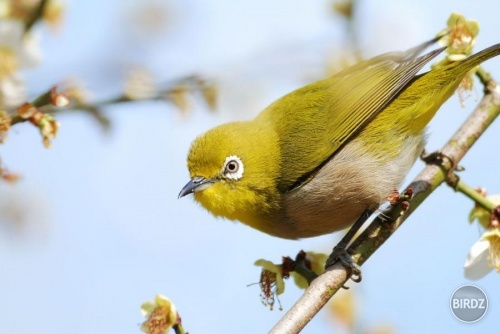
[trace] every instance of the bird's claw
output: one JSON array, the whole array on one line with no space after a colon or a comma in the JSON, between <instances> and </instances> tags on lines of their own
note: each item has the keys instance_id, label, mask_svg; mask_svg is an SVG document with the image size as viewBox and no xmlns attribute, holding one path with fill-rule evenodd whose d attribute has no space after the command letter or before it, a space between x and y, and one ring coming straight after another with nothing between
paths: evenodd
<instances>
[{"instance_id":1,"label":"bird's claw","mask_svg":"<svg viewBox=\"0 0 500 334\"><path fill-rule=\"evenodd\" d=\"M337 262L339 262L348 270L350 278L357 283L361 282L362 276L361 267L353 261L352 257L348 253L344 245L336 245L333 250L326 262L325 267L326 268L333 266ZM343 286L344 289L348 287Z\"/></svg>"}]
</instances>

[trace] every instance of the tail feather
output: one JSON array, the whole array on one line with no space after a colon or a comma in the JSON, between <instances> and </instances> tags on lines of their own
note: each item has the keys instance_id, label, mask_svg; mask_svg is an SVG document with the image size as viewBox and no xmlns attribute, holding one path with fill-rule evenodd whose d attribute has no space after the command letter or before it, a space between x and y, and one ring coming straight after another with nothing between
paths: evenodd
<instances>
[{"instance_id":1,"label":"tail feather","mask_svg":"<svg viewBox=\"0 0 500 334\"><path fill-rule=\"evenodd\" d=\"M410 60L417 57L420 54L426 49L439 41L445 34L441 34L443 35L439 35L432 39L422 43L421 44L414 47L405 51L405 60ZM447 48L445 47L444 46L443 50Z\"/></svg>"},{"instance_id":2,"label":"tail feather","mask_svg":"<svg viewBox=\"0 0 500 334\"><path fill-rule=\"evenodd\" d=\"M487 60L496 56L500 55L500 43L491 46L467 58L462 61L457 63L457 67L464 71L461 73L466 73L482 63Z\"/></svg>"}]
</instances>

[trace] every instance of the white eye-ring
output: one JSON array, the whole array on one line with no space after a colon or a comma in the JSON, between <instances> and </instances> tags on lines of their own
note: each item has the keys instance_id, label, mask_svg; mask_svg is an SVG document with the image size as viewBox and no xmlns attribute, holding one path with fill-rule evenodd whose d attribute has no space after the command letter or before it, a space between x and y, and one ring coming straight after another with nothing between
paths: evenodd
<instances>
[{"instance_id":1,"label":"white eye-ring","mask_svg":"<svg viewBox=\"0 0 500 334\"><path fill-rule=\"evenodd\" d=\"M241 160L238 156L233 155L226 158L223 169L223 174L228 178L234 180L238 180L243 176L244 168L243 164Z\"/></svg>"}]
</instances>

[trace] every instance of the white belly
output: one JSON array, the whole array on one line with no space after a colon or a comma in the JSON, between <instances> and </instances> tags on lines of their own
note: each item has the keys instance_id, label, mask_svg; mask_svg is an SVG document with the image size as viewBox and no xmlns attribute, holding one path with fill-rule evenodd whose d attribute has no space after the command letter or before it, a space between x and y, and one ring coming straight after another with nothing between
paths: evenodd
<instances>
[{"instance_id":1,"label":"white belly","mask_svg":"<svg viewBox=\"0 0 500 334\"><path fill-rule=\"evenodd\" d=\"M341 230L353 224L365 210L371 207L377 207L384 202L393 189L398 189L407 173L423 150L425 142L424 136L409 137L403 146L406 148L401 155L394 159L389 161L382 156L377 158L363 153L358 142L353 141L347 145L339 152L308 182L296 190L284 195L283 202L281 237L290 238L298 238L311 237Z\"/></svg>"}]
</instances>

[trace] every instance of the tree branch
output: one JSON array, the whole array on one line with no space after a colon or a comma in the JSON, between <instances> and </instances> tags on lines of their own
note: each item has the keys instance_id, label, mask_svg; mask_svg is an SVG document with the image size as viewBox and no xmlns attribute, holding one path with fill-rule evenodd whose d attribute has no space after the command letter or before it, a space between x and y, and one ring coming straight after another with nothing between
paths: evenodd
<instances>
[{"instance_id":1,"label":"tree branch","mask_svg":"<svg viewBox=\"0 0 500 334\"><path fill-rule=\"evenodd\" d=\"M356 240L354 240L348 250L357 264L362 265L397 229L411 214L435 189L446 181L449 174L477 140L500 113L500 87L489 76L483 74L482 79L486 79L485 90L485 95L473 112L452 137L440 152L452 161L445 160L442 166L432 165L427 165L422 171L406 189L413 189L414 196L409 200L410 206L404 211L401 204L393 205L377 216ZM349 277L347 271L341 264L338 263L314 280L309 287L299 299L275 326L271 329L270 334L299 333L305 326L341 287L345 284Z\"/></svg>"},{"instance_id":2,"label":"tree branch","mask_svg":"<svg viewBox=\"0 0 500 334\"><path fill-rule=\"evenodd\" d=\"M52 99L52 95L56 93L56 86L41 94L30 103L35 107L39 109L43 109L43 112L51 115L78 111L82 111L86 112L96 119L101 126L106 130L110 128L110 121L104 114L103 109L108 106L122 103L126 103L150 101L163 101L172 103L175 107L183 111L189 107L188 102L186 99L188 94L192 96L201 96L211 110L216 109L216 87L196 74L167 82L157 89L154 94L145 98L136 98L129 96L125 93L106 100L95 102L87 102L76 99L70 94L67 94L64 90L60 93L72 102L69 106L61 108L54 106ZM10 115L11 119L10 124L11 126L28 121L28 119L21 117L17 111Z\"/></svg>"},{"instance_id":3,"label":"tree branch","mask_svg":"<svg viewBox=\"0 0 500 334\"><path fill-rule=\"evenodd\" d=\"M31 29L35 24L35 23L43 17L44 10L48 3L48 0L41 0L39 4L35 10L34 11L31 18L26 22L25 27L25 33L26 33L31 30Z\"/></svg>"}]
</instances>

